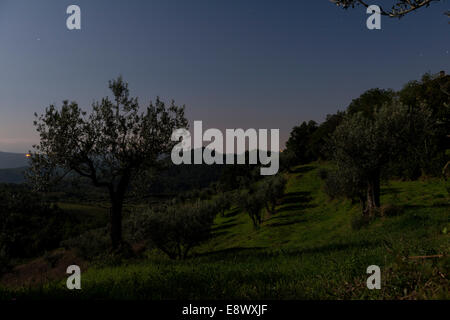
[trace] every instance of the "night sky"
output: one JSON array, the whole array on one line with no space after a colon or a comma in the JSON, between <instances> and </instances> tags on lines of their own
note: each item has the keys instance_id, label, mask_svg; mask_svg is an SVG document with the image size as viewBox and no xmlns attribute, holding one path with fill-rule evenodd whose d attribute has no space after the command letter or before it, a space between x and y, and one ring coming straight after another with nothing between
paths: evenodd
<instances>
[{"instance_id":1,"label":"night sky","mask_svg":"<svg viewBox=\"0 0 450 320\"><path fill-rule=\"evenodd\" d=\"M126 1L0 0L0 151L25 152L38 140L33 126L34 112L41 114L50 103L60 106L62 100L75 100L87 111L93 102L108 94L107 81L120 75L129 83L132 95L138 96L143 104L158 96L165 100L175 99L178 104L186 104L188 120L203 120L203 128L279 128L283 145L293 127L306 120L323 121L326 115L343 109L364 91L374 87L400 89L407 81L420 78L425 72L450 71L450 26L444 12L450 9L449 1L442 1L398 20L382 17L382 31L367 30L365 8L344 11L326 0L267 1L259 0L190 0ZM70 32L66 27L66 9L71 3L81 6L82 30ZM373 0L373 5L387 2Z\"/></svg>"}]
</instances>

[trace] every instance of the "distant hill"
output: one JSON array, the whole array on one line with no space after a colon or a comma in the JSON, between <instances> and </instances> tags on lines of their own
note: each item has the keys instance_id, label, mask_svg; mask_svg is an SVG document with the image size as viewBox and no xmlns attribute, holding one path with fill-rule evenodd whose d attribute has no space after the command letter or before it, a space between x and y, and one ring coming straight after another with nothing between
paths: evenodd
<instances>
[{"instance_id":1,"label":"distant hill","mask_svg":"<svg viewBox=\"0 0 450 320\"><path fill-rule=\"evenodd\" d=\"M22 183L25 181L24 172L25 171L27 167L22 167L20 168L4 169L0 169L0 183L13 183L17 184Z\"/></svg>"},{"instance_id":2,"label":"distant hill","mask_svg":"<svg viewBox=\"0 0 450 320\"><path fill-rule=\"evenodd\" d=\"M25 167L28 165L28 161L25 154L17 153L0 152L0 169L5 169L16 168Z\"/></svg>"}]
</instances>

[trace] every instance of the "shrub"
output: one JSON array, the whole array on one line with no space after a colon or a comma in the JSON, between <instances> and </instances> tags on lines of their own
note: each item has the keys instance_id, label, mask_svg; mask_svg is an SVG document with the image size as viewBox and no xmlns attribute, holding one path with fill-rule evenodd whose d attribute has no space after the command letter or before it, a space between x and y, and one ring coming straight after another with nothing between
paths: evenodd
<instances>
[{"instance_id":1,"label":"shrub","mask_svg":"<svg viewBox=\"0 0 450 320\"><path fill-rule=\"evenodd\" d=\"M240 202L241 206L249 215L253 223L254 228L257 229L259 228L262 222L262 211L266 203L264 191L262 189L258 189L252 192L248 191L245 191L240 194Z\"/></svg>"},{"instance_id":2,"label":"shrub","mask_svg":"<svg viewBox=\"0 0 450 320\"><path fill-rule=\"evenodd\" d=\"M66 248L75 249L79 256L85 259L91 260L96 257L107 252L110 247L110 239L108 229L105 227L97 229L90 230L76 237L61 242L61 245Z\"/></svg>"},{"instance_id":3,"label":"shrub","mask_svg":"<svg viewBox=\"0 0 450 320\"><path fill-rule=\"evenodd\" d=\"M172 259L186 259L191 249L209 239L211 234L211 230L217 210L216 206L208 202L202 202L198 201L193 204L182 204L173 206L169 206L147 211L134 217L134 223L135 227L143 239L148 239L158 248L165 253Z\"/></svg>"},{"instance_id":4,"label":"shrub","mask_svg":"<svg viewBox=\"0 0 450 320\"><path fill-rule=\"evenodd\" d=\"M0 247L4 255L13 258L22 258L36 256L46 251L58 247L60 242L63 238L64 224L67 218L62 210L44 200L41 195L32 192L21 186L9 186L0 188Z\"/></svg>"},{"instance_id":5,"label":"shrub","mask_svg":"<svg viewBox=\"0 0 450 320\"><path fill-rule=\"evenodd\" d=\"M225 216L225 211L229 210L231 208L232 204L232 195L229 193L220 193L215 200L215 203L217 208L220 212L222 217Z\"/></svg>"}]
</instances>

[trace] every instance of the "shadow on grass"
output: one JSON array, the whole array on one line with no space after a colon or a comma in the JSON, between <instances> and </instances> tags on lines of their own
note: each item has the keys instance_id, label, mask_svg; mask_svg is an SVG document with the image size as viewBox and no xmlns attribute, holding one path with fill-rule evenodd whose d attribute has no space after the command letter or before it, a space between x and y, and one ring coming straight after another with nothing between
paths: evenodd
<instances>
[{"instance_id":1,"label":"shadow on grass","mask_svg":"<svg viewBox=\"0 0 450 320\"><path fill-rule=\"evenodd\" d=\"M239 208L235 208L226 214L225 215L226 218L233 217L239 214L240 213L240 209Z\"/></svg>"},{"instance_id":2,"label":"shadow on grass","mask_svg":"<svg viewBox=\"0 0 450 320\"><path fill-rule=\"evenodd\" d=\"M307 219L303 218L298 218L298 217L294 219L285 219L270 223L266 224L267 227L279 227L284 226L291 225L299 223L307 222ZM266 221L270 221L270 218L269 220Z\"/></svg>"},{"instance_id":3,"label":"shadow on grass","mask_svg":"<svg viewBox=\"0 0 450 320\"><path fill-rule=\"evenodd\" d=\"M214 233L218 231L224 231L229 229L233 227L239 225L236 223L226 223L228 224L223 224L219 226L213 228L212 230Z\"/></svg>"},{"instance_id":4,"label":"shadow on grass","mask_svg":"<svg viewBox=\"0 0 450 320\"><path fill-rule=\"evenodd\" d=\"M399 194L401 190L400 188L394 187L382 187L380 193L381 195L394 194Z\"/></svg>"},{"instance_id":5,"label":"shadow on grass","mask_svg":"<svg viewBox=\"0 0 450 320\"><path fill-rule=\"evenodd\" d=\"M292 192L285 195L281 202L282 207L278 209L276 215L270 219L284 218L288 217L285 215L280 217L276 216L284 212L294 211L301 211L305 209L313 208L317 206L309 203L314 199L310 196L311 192ZM295 216L299 213L297 212L294 214Z\"/></svg>"},{"instance_id":6,"label":"shadow on grass","mask_svg":"<svg viewBox=\"0 0 450 320\"><path fill-rule=\"evenodd\" d=\"M435 203L428 205L416 205L408 204L404 205L404 208L407 209L421 209L440 208L448 208L450 207L450 203L443 203L438 202L440 203Z\"/></svg>"},{"instance_id":7,"label":"shadow on grass","mask_svg":"<svg viewBox=\"0 0 450 320\"><path fill-rule=\"evenodd\" d=\"M281 205L296 203L296 204L299 203L310 202L312 199L313 198L309 195L312 193L308 192L292 192L290 193L286 193L281 202Z\"/></svg>"},{"instance_id":8,"label":"shadow on grass","mask_svg":"<svg viewBox=\"0 0 450 320\"><path fill-rule=\"evenodd\" d=\"M313 170L317 167L310 165L306 165L308 166L302 166L297 168L293 170L291 170L291 172L296 174L301 173L305 173Z\"/></svg>"}]
</instances>

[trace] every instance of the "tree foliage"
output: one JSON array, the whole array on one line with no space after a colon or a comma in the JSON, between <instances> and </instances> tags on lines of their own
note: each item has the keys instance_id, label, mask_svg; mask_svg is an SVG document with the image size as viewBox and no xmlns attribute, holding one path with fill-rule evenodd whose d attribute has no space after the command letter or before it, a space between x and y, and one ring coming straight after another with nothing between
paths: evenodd
<instances>
[{"instance_id":1,"label":"tree foliage","mask_svg":"<svg viewBox=\"0 0 450 320\"><path fill-rule=\"evenodd\" d=\"M246 190L242 192L239 197L239 202L242 209L246 211L251 219L255 229L257 229L261 226L263 215L262 217L263 210L265 206L266 200L264 192L261 188L258 188L254 190Z\"/></svg>"},{"instance_id":2,"label":"tree foliage","mask_svg":"<svg viewBox=\"0 0 450 320\"><path fill-rule=\"evenodd\" d=\"M437 2L441 0L392 0L388 10L384 8L386 7L381 7L381 14L387 16L400 18L411 12L412 12L421 8L428 7L433 2ZM357 5L361 5L367 8L374 3L367 2L366 0L329 0L339 6L345 8L353 8Z\"/></svg>"},{"instance_id":3,"label":"tree foliage","mask_svg":"<svg viewBox=\"0 0 450 320\"><path fill-rule=\"evenodd\" d=\"M300 164L308 163L315 159L315 156L312 151L313 149L313 143L311 138L313 134L317 129L317 123L312 120L308 122L304 122L299 126L294 127L286 144L288 152L293 152L296 158L297 163L302 163Z\"/></svg>"},{"instance_id":4,"label":"tree foliage","mask_svg":"<svg viewBox=\"0 0 450 320\"><path fill-rule=\"evenodd\" d=\"M211 229L218 209L212 202L198 201L194 203L177 204L151 210L149 209L143 213L139 213L135 218L134 223L136 232L141 233L141 237L148 240L172 259L186 259L191 249L209 239L211 234Z\"/></svg>"},{"instance_id":5,"label":"tree foliage","mask_svg":"<svg viewBox=\"0 0 450 320\"><path fill-rule=\"evenodd\" d=\"M272 176L265 179L260 187L264 193L266 210L272 215L276 213L276 207L279 201L283 196L285 191L287 180L281 175L275 175L277 176Z\"/></svg>"}]
</instances>

